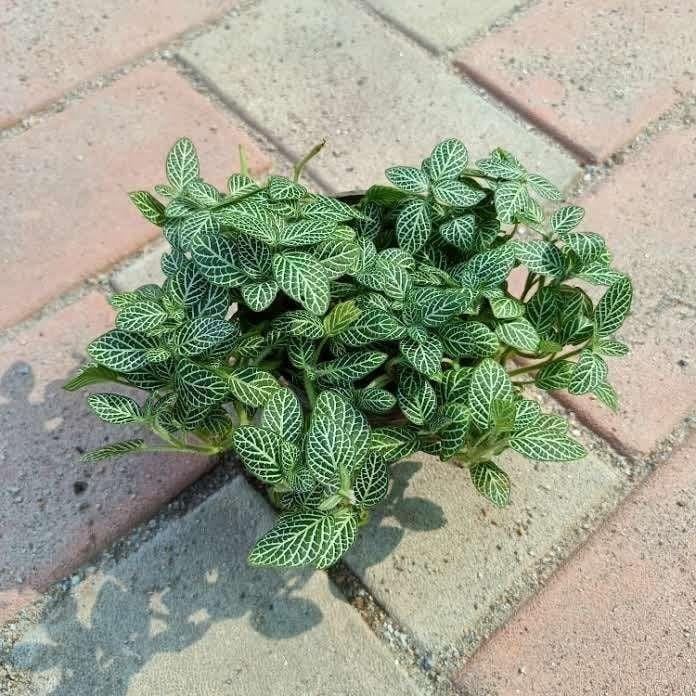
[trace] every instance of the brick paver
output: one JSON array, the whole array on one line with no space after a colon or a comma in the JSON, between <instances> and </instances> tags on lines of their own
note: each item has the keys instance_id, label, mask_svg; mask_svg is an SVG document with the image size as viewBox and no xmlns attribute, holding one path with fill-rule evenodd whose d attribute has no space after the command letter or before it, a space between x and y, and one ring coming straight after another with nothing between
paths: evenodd
<instances>
[{"instance_id":1,"label":"brick paver","mask_svg":"<svg viewBox=\"0 0 696 696\"><path fill-rule=\"evenodd\" d=\"M347 559L352 569L359 575L382 605L406 627L426 649L435 652L445 651L452 642L456 645L466 634L482 629L487 617L518 592L525 593L524 584L538 562L556 563L553 548L563 539L571 543L583 534L579 528L585 517L604 504L612 504L616 498L619 479L616 473L593 456L579 462L540 464L507 455L502 464L513 481L512 506L496 510L474 490L469 473L420 454L416 460L401 462L393 467L394 482L388 500L376 512L371 525L364 530Z\"/></svg>"},{"instance_id":2,"label":"brick paver","mask_svg":"<svg viewBox=\"0 0 696 696\"><path fill-rule=\"evenodd\" d=\"M544 0L503 30L475 44L460 55L458 61L466 72L588 159L602 160L635 136L646 125L683 98L684 92L693 90L696 85L696 6L692 3L667 3L657 0Z\"/></svg>"},{"instance_id":3,"label":"brick paver","mask_svg":"<svg viewBox=\"0 0 696 696\"><path fill-rule=\"evenodd\" d=\"M553 581L463 667L456 681L463 695L480 694L539 696L693 696L696 679L696 652L694 614L696 607L696 549L693 543L696 526L696 437L668 462L651 476L556 577Z\"/></svg>"},{"instance_id":4,"label":"brick paver","mask_svg":"<svg viewBox=\"0 0 696 696\"><path fill-rule=\"evenodd\" d=\"M437 3L430 0L367 0L377 11L404 31L412 35L432 49L439 52L456 48L467 39L480 31L484 31L494 20L519 4L519 0L469 0L465 2L458 0L441 0Z\"/></svg>"},{"instance_id":5,"label":"brick paver","mask_svg":"<svg viewBox=\"0 0 696 696\"><path fill-rule=\"evenodd\" d=\"M333 190L360 188L383 179L383 170L390 164L417 164L442 137L460 136L479 157L495 146L508 146L533 168L542 170L563 186L578 172L574 162L476 94L469 86L446 71L433 58L401 37L385 32L385 26L347 0L299 0L290 4L281 0L262 0L221 26L193 41L180 55L215 84L218 90L298 156L325 137L329 143L316 162L316 170Z\"/></svg>"},{"instance_id":6,"label":"brick paver","mask_svg":"<svg viewBox=\"0 0 696 696\"><path fill-rule=\"evenodd\" d=\"M37 696L156 696L272 696L290 694L313 696L414 696L420 694L356 611L338 597L324 573L249 568L245 557L253 541L272 524L273 515L260 497L239 477L190 514L172 524L107 574L99 572L89 576L14 648L14 666L33 670L32 695Z\"/></svg>"},{"instance_id":7,"label":"brick paver","mask_svg":"<svg viewBox=\"0 0 696 696\"><path fill-rule=\"evenodd\" d=\"M4 4L2 21L3 40L0 44L0 61L3 66L3 77L0 87L0 126L8 125L20 117L57 99L81 82L109 71L149 51L195 25L211 20L236 4L237 0L200 0L196 2L181 0L104 0L97 2L86 0L73 0L69 3L38 2L30 4L11 1Z\"/></svg>"},{"instance_id":8,"label":"brick paver","mask_svg":"<svg viewBox=\"0 0 696 696\"><path fill-rule=\"evenodd\" d=\"M150 455L134 456L89 465L79 462L80 451L134 435L130 430L100 422L85 403L86 392L68 393L60 388L81 362L84 348L89 341L113 325L113 311L100 294L93 293L34 325L0 350L0 460L3 464L0 500L0 622L10 616L54 581L61 578L100 549L158 510L165 503L209 468L210 461L201 457ZM91 391L113 391L112 385L94 385Z\"/></svg>"},{"instance_id":9,"label":"brick paver","mask_svg":"<svg viewBox=\"0 0 696 696\"><path fill-rule=\"evenodd\" d=\"M615 415L601 405L586 398L573 399L566 395L561 396L562 401L574 408L585 421L623 450L645 454L670 433L696 403L696 219L685 211L693 210L696 193L696 126L661 133L654 141L620 167L581 203L587 207L587 218L582 227L606 235L617 265L631 274L635 289L633 312L620 332L632 349L628 358L609 359L611 381L617 386L621 399L621 411Z\"/></svg>"},{"instance_id":10,"label":"brick paver","mask_svg":"<svg viewBox=\"0 0 696 696\"><path fill-rule=\"evenodd\" d=\"M158 65L140 69L100 92L94 94L0 146L0 158L4 164L0 173L0 207L3 271L0 280L0 327L9 325L29 315L57 295L135 250L160 233L159 229L143 220L125 194L138 188L149 188L164 179L164 157L176 138L188 134L200 147L203 175L213 176L212 182L222 186L231 169L237 166L237 144L243 142L257 171L266 168L270 162L230 120L169 67Z\"/></svg>"}]
</instances>

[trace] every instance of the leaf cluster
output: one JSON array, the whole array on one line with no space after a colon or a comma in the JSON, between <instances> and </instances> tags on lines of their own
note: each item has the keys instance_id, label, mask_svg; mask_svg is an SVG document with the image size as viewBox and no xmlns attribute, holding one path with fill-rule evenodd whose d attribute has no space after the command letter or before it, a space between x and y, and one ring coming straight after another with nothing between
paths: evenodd
<instances>
[{"instance_id":1,"label":"leaf cluster","mask_svg":"<svg viewBox=\"0 0 696 696\"><path fill-rule=\"evenodd\" d=\"M229 177L225 192L202 180L194 144L182 137L166 156L167 183L129 196L144 218L160 227L171 248L161 259L165 282L113 295L110 302L117 311L114 329L95 339L87 348L91 360L66 387L72 390L107 381L139 389L146 397L139 400L117 393L92 393L87 401L99 418L115 424L134 423L148 426L160 441L128 440L87 453L87 462L136 451L234 452L248 473L266 486L270 499L281 512L274 527L257 541L248 559L254 565L328 567L349 549L370 513L388 494L391 464L420 450L470 471L472 485L496 507L508 504L511 479L496 460L508 447L531 460L565 461L584 457L584 448L568 435L565 418L542 412L538 402L526 395L528 387L592 395L616 410L617 394L608 381L607 358L624 355L628 348L613 336L631 309L631 281L614 267L603 237L581 229L584 212L579 206L561 204L561 192L545 178L526 169L514 156L500 148L473 164L460 140L446 139L418 166L395 166L385 172L391 185L374 185L364 195L340 198L314 194L297 181L306 157L291 178L274 175L260 183L243 170ZM510 274L520 267L527 273L523 289L513 287Z\"/></svg>"}]
</instances>

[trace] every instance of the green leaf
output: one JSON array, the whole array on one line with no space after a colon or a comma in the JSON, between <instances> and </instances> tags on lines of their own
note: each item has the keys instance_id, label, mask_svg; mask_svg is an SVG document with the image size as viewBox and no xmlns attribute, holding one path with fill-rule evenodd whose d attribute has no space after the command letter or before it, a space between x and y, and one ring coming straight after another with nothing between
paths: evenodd
<instances>
[{"instance_id":1,"label":"green leaf","mask_svg":"<svg viewBox=\"0 0 696 696\"><path fill-rule=\"evenodd\" d=\"M460 141L451 137L439 143L433 150L428 160L428 172L432 181L436 182L457 179L467 166L468 160L468 153L464 144Z\"/></svg>"},{"instance_id":2,"label":"green leaf","mask_svg":"<svg viewBox=\"0 0 696 696\"><path fill-rule=\"evenodd\" d=\"M190 306L200 301L205 295L207 290L208 284L206 280L197 270L193 264L189 263L180 271L166 281L165 287L173 300L182 305L186 306Z\"/></svg>"},{"instance_id":3,"label":"green leaf","mask_svg":"<svg viewBox=\"0 0 696 696\"><path fill-rule=\"evenodd\" d=\"M199 179L190 182L185 188L183 194L189 201L191 201L200 208L210 208L222 202L223 198L222 194L209 184Z\"/></svg>"},{"instance_id":4,"label":"green leaf","mask_svg":"<svg viewBox=\"0 0 696 696\"><path fill-rule=\"evenodd\" d=\"M464 404L468 403L468 398L469 390L474 368L468 367L452 369L445 372L441 383L443 403L460 403Z\"/></svg>"},{"instance_id":5,"label":"green leaf","mask_svg":"<svg viewBox=\"0 0 696 696\"><path fill-rule=\"evenodd\" d=\"M466 307L468 299L463 292L459 290L430 287L415 287L408 291L404 305L403 316L404 321L409 324L417 324L429 328L433 328L443 324L454 315L463 311Z\"/></svg>"},{"instance_id":6,"label":"green leaf","mask_svg":"<svg viewBox=\"0 0 696 696\"><path fill-rule=\"evenodd\" d=\"M614 269L608 266L602 261L583 266L574 271L574 276L581 280L597 285L609 286L624 279L625 275Z\"/></svg>"},{"instance_id":7,"label":"green leaf","mask_svg":"<svg viewBox=\"0 0 696 696\"><path fill-rule=\"evenodd\" d=\"M396 223L396 235L400 247L412 253L421 249L427 241L432 231L432 225L429 208L426 201L418 199L409 202L400 210Z\"/></svg>"},{"instance_id":8,"label":"green leaf","mask_svg":"<svg viewBox=\"0 0 696 696\"><path fill-rule=\"evenodd\" d=\"M384 172L389 181L401 190L409 193L424 194L428 192L429 186L429 181L427 175L421 170L414 167L399 166L389 168Z\"/></svg>"},{"instance_id":9,"label":"green leaf","mask_svg":"<svg viewBox=\"0 0 696 696\"><path fill-rule=\"evenodd\" d=\"M131 201L135 206L148 221L161 227L165 223L164 207L159 201L146 191L136 191L128 194Z\"/></svg>"},{"instance_id":10,"label":"green leaf","mask_svg":"<svg viewBox=\"0 0 696 696\"><path fill-rule=\"evenodd\" d=\"M576 205L567 205L556 210L551 219L550 223L553 230L560 235L569 232L576 227L581 222L584 217L584 209Z\"/></svg>"},{"instance_id":11,"label":"green leaf","mask_svg":"<svg viewBox=\"0 0 696 696\"><path fill-rule=\"evenodd\" d=\"M319 195L314 195L311 201L303 211L306 217L314 217L337 222L345 222L362 217L361 213L345 203L330 197Z\"/></svg>"},{"instance_id":12,"label":"green leaf","mask_svg":"<svg viewBox=\"0 0 696 696\"><path fill-rule=\"evenodd\" d=\"M188 261L184 253L176 249L172 249L171 251L162 255L160 262L161 269L165 276L171 277L184 268Z\"/></svg>"},{"instance_id":13,"label":"green leaf","mask_svg":"<svg viewBox=\"0 0 696 696\"><path fill-rule=\"evenodd\" d=\"M484 190L456 180L444 180L433 185L432 192L434 197L438 203L448 206L463 208L474 206L486 197L486 191Z\"/></svg>"},{"instance_id":14,"label":"green leaf","mask_svg":"<svg viewBox=\"0 0 696 696\"><path fill-rule=\"evenodd\" d=\"M273 175L268 178L267 189L270 198L275 201L282 200L298 200L307 195L307 189L303 186L285 177Z\"/></svg>"},{"instance_id":15,"label":"green leaf","mask_svg":"<svg viewBox=\"0 0 696 696\"><path fill-rule=\"evenodd\" d=\"M511 432L514 428L515 420L517 413L517 405L515 401L510 399L497 399L492 402L491 409L491 420L494 427L497 432L502 433Z\"/></svg>"},{"instance_id":16,"label":"green leaf","mask_svg":"<svg viewBox=\"0 0 696 696\"><path fill-rule=\"evenodd\" d=\"M336 336L341 334L349 328L357 320L361 313L355 302L351 300L336 304L330 312L324 317L323 322L324 332L326 336Z\"/></svg>"},{"instance_id":17,"label":"green leaf","mask_svg":"<svg viewBox=\"0 0 696 696\"><path fill-rule=\"evenodd\" d=\"M609 256L605 240L599 234L591 233L568 232L560 235L562 240L578 257L583 265L588 265L598 262L604 265L609 262Z\"/></svg>"},{"instance_id":18,"label":"green leaf","mask_svg":"<svg viewBox=\"0 0 696 696\"><path fill-rule=\"evenodd\" d=\"M107 368L97 365L89 364L82 367L78 373L63 386L63 389L70 392L78 390L90 385L105 382L116 382L118 377L118 373Z\"/></svg>"},{"instance_id":19,"label":"green leaf","mask_svg":"<svg viewBox=\"0 0 696 696\"><path fill-rule=\"evenodd\" d=\"M566 461L580 459L586 456L587 452L584 447L567 435L545 429L533 427L514 433L509 442L511 448L529 459L541 461Z\"/></svg>"},{"instance_id":20,"label":"green leaf","mask_svg":"<svg viewBox=\"0 0 696 696\"><path fill-rule=\"evenodd\" d=\"M296 567L311 565L317 560L334 538L335 521L332 515L320 511L305 510L291 512L280 517L273 528L256 542L248 557L248 563L253 566Z\"/></svg>"},{"instance_id":21,"label":"green leaf","mask_svg":"<svg viewBox=\"0 0 696 696\"><path fill-rule=\"evenodd\" d=\"M404 360L412 367L419 372L426 375L433 375L440 372L443 355L443 347L442 343L439 339L429 335L424 341L420 342L405 338L400 341L400 349Z\"/></svg>"},{"instance_id":22,"label":"green leaf","mask_svg":"<svg viewBox=\"0 0 696 696\"><path fill-rule=\"evenodd\" d=\"M502 223L513 223L520 212L524 211L530 204L530 199L529 194L525 185L518 181L505 181L496 188L494 196L495 207L499 218Z\"/></svg>"},{"instance_id":23,"label":"green leaf","mask_svg":"<svg viewBox=\"0 0 696 696\"><path fill-rule=\"evenodd\" d=\"M489 178L507 181L522 181L527 179L527 173L525 168L513 157L501 149L496 149L489 158L477 161L477 168L485 174Z\"/></svg>"},{"instance_id":24,"label":"green leaf","mask_svg":"<svg viewBox=\"0 0 696 696\"><path fill-rule=\"evenodd\" d=\"M192 243L190 249L192 259L201 275L213 284L226 287L238 287L246 281L246 275L234 264L234 251L232 245L228 239L219 235L202 235Z\"/></svg>"},{"instance_id":25,"label":"green leaf","mask_svg":"<svg viewBox=\"0 0 696 696\"><path fill-rule=\"evenodd\" d=\"M327 568L335 564L348 550L354 542L357 534L359 516L355 511L345 508L334 511L332 516L334 521L333 529L330 537L322 551L312 564L317 568L322 569Z\"/></svg>"},{"instance_id":26,"label":"green leaf","mask_svg":"<svg viewBox=\"0 0 696 696\"><path fill-rule=\"evenodd\" d=\"M167 312L156 302L144 300L129 305L120 311L116 318L116 327L121 330L139 333L146 333L156 328L165 322L168 318Z\"/></svg>"},{"instance_id":27,"label":"green leaf","mask_svg":"<svg viewBox=\"0 0 696 696\"><path fill-rule=\"evenodd\" d=\"M356 505L365 508L372 508L378 505L387 495L389 484L389 469L387 463L374 455L370 455L365 461L358 473L353 486L353 490L355 497Z\"/></svg>"},{"instance_id":28,"label":"green leaf","mask_svg":"<svg viewBox=\"0 0 696 696\"><path fill-rule=\"evenodd\" d=\"M186 358L181 358L177 364L176 373L176 385L178 393L182 398L189 409L203 409L223 401L230 394L227 382L209 369L199 365Z\"/></svg>"},{"instance_id":29,"label":"green leaf","mask_svg":"<svg viewBox=\"0 0 696 696\"><path fill-rule=\"evenodd\" d=\"M294 392L286 387L275 390L264 406L260 422L261 426L276 433L286 441L299 445L302 439L303 429L303 421L302 410L298 399Z\"/></svg>"},{"instance_id":30,"label":"green leaf","mask_svg":"<svg viewBox=\"0 0 696 696\"><path fill-rule=\"evenodd\" d=\"M81 456L81 462L91 463L101 461L110 458L122 456L127 454L145 449L145 442L141 439L133 439L114 443L101 447L86 453Z\"/></svg>"},{"instance_id":31,"label":"green leaf","mask_svg":"<svg viewBox=\"0 0 696 696\"><path fill-rule=\"evenodd\" d=\"M227 186L230 196L239 197L255 192L259 189L259 185L250 177L238 173L231 175L228 179Z\"/></svg>"},{"instance_id":32,"label":"green leaf","mask_svg":"<svg viewBox=\"0 0 696 696\"><path fill-rule=\"evenodd\" d=\"M599 354L606 357L621 357L627 355L629 352L629 347L620 341L609 338L601 338L595 342L592 349Z\"/></svg>"},{"instance_id":33,"label":"green leaf","mask_svg":"<svg viewBox=\"0 0 696 696\"><path fill-rule=\"evenodd\" d=\"M611 285L596 306L594 312L595 336L600 338L612 335L623 323L630 310L633 292L631 282L626 276Z\"/></svg>"},{"instance_id":34,"label":"green leaf","mask_svg":"<svg viewBox=\"0 0 696 696\"><path fill-rule=\"evenodd\" d=\"M90 395L87 400L88 404L100 419L110 423L118 424L138 422L143 419L143 413L139 404L131 398L123 395L111 393L96 393Z\"/></svg>"},{"instance_id":35,"label":"green leaf","mask_svg":"<svg viewBox=\"0 0 696 696\"><path fill-rule=\"evenodd\" d=\"M218 219L226 226L230 226L240 232L244 233L257 240L267 244L276 244L281 235L285 224L283 219L259 203L249 199L245 199L238 203L218 210Z\"/></svg>"},{"instance_id":36,"label":"green leaf","mask_svg":"<svg viewBox=\"0 0 696 696\"><path fill-rule=\"evenodd\" d=\"M455 218L440 226L438 230L444 240L461 250L467 252L474 250L477 241L476 232L476 221L473 214L468 214Z\"/></svg>"},{"instance_id":37,"label":"green leaf","mask_svg":"<svg viewBox=\"0 0 696 696\"><path fill-rule=\"evenodd\" d=\"M559 360L548 364L541 368L537 373L535 379L536 386L542 389L550 391L554 390L567 388L575 370L575 363L567 360Z\"/></svg>"},{"instance_id":38,"label":"green leaf","mask_svg":"<svg viewBox=\"0 0 696 696\"><path fill-rule=\"evenodd\" d=\"M361 310L360 316L351 327L341 334L341 339L346 345L353 346L365 345L375 341L390 340L395 340L405 335L405 328L394 315L387 311L372 307Z\"/></svg>"},{"instance_id":39,"label":"green leaf","mask_svg":"<svg viewBox=\"0 0 696 696\"><path fill-rule=\"evenodd\" d=\"M324 384L337 385L355 381L363 378L383 364L387 357L386 353L375 351L364 351L366 352L348 353L330 361L319 363L316 368L316 375Z\"/></svg>"},{"instance_id":40,"label":"green leaf","mask_svg":"<svg viewBox=\"0 0 696 696\"><path fill-rule=\"evenodd\" d=\"M234 329L228 321L221 319L209 317L198 317L180 326L175 336L176 349L181 356L194 356L205 352L234 334Z\"/></svg>"},{"instance_id":41,"label":"green leaf","mask_svg":"<svg viewBox=\"0 0 696 696\"><path fill-rule=\"evenodd\" d=\"M534 327L540 335L547 336L553 329L557 316L559 308L559 304L558 297L554 289L549 287L544 287L539 289L527 303L526 308L526 317Z\"/></svg>"},{"instance_id":42,"label":"green leaf","mask_svg":"<svg viewBox=\"0 0 696 696\"><path fill-rule=\"evenodd\" d=\"M272 374L256 367L248 367L244 368L233 368L227 375L227 386L234 396L245 404L256 407L260 407L267 403L279 387L278 383Z\"/></svg>"},{"instance_id":43,"label":"green leaf","mask_svg":"<svg viewBox=\"0 0 696 696\"><path fill-rule=\"evenodd\" d=\"M492 462L488 461L479 462L470 467L470 473L472 481L477 491L497 507L503 508L509 504L510 490L510 481L509 477L502 469Z\"/></svg>"},{"instance_id":44,"label":"green leaf","mask_svg":"<svg viewBox=\"0 0 696 696\"><path fill-rule=\"evenodd\" d=\"M333 391L322 391L314 406L306 440L306 460L315 478L334 493L342 484L346 476L359 469L367 456L370 432L367 422L363 415L343 398Z\"/></svg>"},{"instance_id":45,"label":"green leaf","mask_svg":"<svg viewBox=\"0 0 696 696\"><path fill-rule=\"evenodd\" d=\"M439 334L445 351L448 356L455 358L473 358L492 357L500 347L497 335L481 322L474 321L452 320L439 330Z\"/></svg>"},{"instance_id":46,"label":"green leaf","mask_svg":"<svg viewBox=\"0 0 696 696\"><path fill-rule=\"evenodd\" d=\"M514 431L524 430L533 425L538 419L541 414L541 410L539 404L533 400L522 399L516 402L516 407L514 425Z\"/></svg>"},{"instance_id":47,"label":"green leaf","mask_svg":"<svg viewBox=\"0 0 696 696\"><path fill-rule=\"evenodd\" d=\"M314 250L314 254L316 258L321 264L329 278L334 279L346 274L351 274L357 271L360 259L360 248L354 241L338 240L329 240L318 244Z\"/></svg>"},{"instance_id":48,"label":"green leaf","mask_svg":"<svg viewBox=\"0 0 696 696\"><path fill-rule=\"evenodd\" d=\"M410 427L403 426L399 427L386 427L373 429L370 439L369 446L370 451L376 456L387 463L395 462L415 452L418 446L418 440L414 431Z\"/></svg>"},{"instance_id":49,"label":"green leaf","mask_svg":"<svg viewBox=\"0 0 696 696\"><path fill-rule=\"evenodd\" d=\"M273 254L273 271L275 279L281 289L290 297L314 314L322 315L326 312L329 302L329 282L326 271L318 260L309 253L296 251Z\"/></svg>"},{"instance_id":50,"label":"green leaf","mask_svg":"<svg viewBox=\"0 0 696 696\"><path fill-rule=\"evenodd\" d=\"M598 385L594 388L593 393L598 399L612 410L612 411L617 412L619 408L619 401L618 396L614 388L607 381Z\"/></svg>"},{"instance_id":51,"label":"green leaf","mask_svg":"<svg viewBox=\"0 0 696 696\"><path fill-rule=\"evenodd\" d=\"M392 393L384 389L376 387L368 387L359 390L355 390L353 396L353 403L362 411L377 414L383 414L392 410L396 404L396 399Z\"/></svg>"},{"instance_id":52,"label":"green leaf","mask_svg":"<svg viewBox=\"0 0 696 696\"><path fill-rule=\"evenodd\" d=\"M469 390L468 401L473 420L480 430L487 430L491 422L491 409L494 400L503 399L511 399L514 393L512 384L504 368L499 363L489 358L481 360L478 366L474 369Z\"/></svg>"},{"instance_id":53,"label":"green leaf","mask_svg":"<svg viewBox=\"0 0 696 696\"><path fill-rule=\"evenodd\" d=\"M485 287L497 286L507 279L515 263L515 253L511 244L507 244L502 246L496 247L475 255L467 262L464 268L475 276L479 284Z\"/></svg>"},{"instance_id":54,"label":"green leaf","mask_svg":"<svg viewBox=\"0 0 696 696\"><path fill-rule=\"evenodd\" d=\"M447 403L443 411L443 416L448 422L442 427L438 431L441 441L440 459L446 461L453 457L464 445L469 434L469 429L471 418L470 410L464 404L458 403Z\"/></svg>"},{"instance_id":55,"label":"green leaf","mask_svg":"<svg viewBox=\"0 0 696 696\"><path fill-rule=\"evenodd\" d=\"M423 425L434 415L437 405L437 399L434 388L428 379L419 373L412 370L405 369L400 371L397 395L398 404L408 420L417 425Z\"/></svg>"},{"instance_id":56,"label":"green leaf","mask_svg":"<svg viewBox=\"0 0 696 696\"><path fill-rule=\"evenodd\" d=\"M139 369L149 362L147 352L158 345L154 339L142 335L119 330L112 330L94 340L88 347L87 351L90 357L103 366L119 372L129 373Z\"/></svg>"},{"instance_id":57,"label":"green leaf","mask_svg":"<svg viewBox=\"0 0 696 696\"><path fill-rule=\"evenodd\" d=\"M576 364L568 386L569 393L579 395L593 392L596 387L605 382L608 374L607 366L603 358L595 353L591 350L585 349L580 354L578 362Z\"/></svg>"},{"instance_id":58,"label":"green leaf","mask_svg":"<svg viewBox=\"0 0 696 696\"><path fill-rule=\"evenodd\" d=\"M242 287L241 292L242 298L247 306L254 311L259 312L263 311L269 307L275 299L278 291L278 284L274 281L258 281L260 282L246 284Z\"/></svg>"},{"instance_id":59,"label":"green leaf","mask_svg":"<svg viewBox=\"0 0 696 696\"><path fill-rule=\"evenodd\" d=\"M278 239L279 244L285 246L300 246L313 245L326 240L332 239L336 234L337 223L333 221L320 218L309 218L289 223L282 231Z\"/></svg>"},{"instance_id":60,"label":"green leaf","mask_svg":"<svg viewBox=\"0 0 696 696\"><path fill-rule=\"evenodd\" d=\"M272 485L280 483L283 479L283 474L281 466L281 455L282 439L278 434L264 427L259 427L251 425L247 425L236 428L232 439L234 450L247 471L261 481Z\"/></svg>"},{"instance_id":61,"label":"green leaf","mask_svg":"<svg viewBox=\"0 0 696 696\"><path fill-rule=\"evenodd\" d=\"M169 152L166 159L166 173L169 183L175 190L182 191L187 185L198 178L200 174L199 169L199 162L195 147L189 138L180 138L174 145Z\"/></svg>"},{"instance_id":62,"label":"green leaf","mask_svg":"<svg viewBox=\"0 0 696 696\"><path fill-rule=\"evenodd\" d=\"M512 347L523 353L534 353L538 346L540 338L537 332L531 323L523 317L510 322L499 324L496 328L496 333L500 342Z\"/></svg>"},{"instance_id":63,"label":"green leaf","mask_svg":"<svg viewBox=\"0 0 696 696\"><path fill-rule=\"evenodd\" d=\"M533 191L543 198L552 201L558 201L562 200L562 194L558 188L551 182L543 176L536 174L530 174L527 178L527 182Z\"/></svg>"},{"instance_id":64,"label":"green leaf","mask_svg":"<svg viewBox=\"0 0 696 696\"><path fill-rule=\"evenodd\" d=\"M562 278L566 271L564 258L560 251L554 244L544 241L535 240L526 242L518 242L515 246L515 256L532 272L544 275L550 275L556 278Z\"/></svg>"}]
</instances>

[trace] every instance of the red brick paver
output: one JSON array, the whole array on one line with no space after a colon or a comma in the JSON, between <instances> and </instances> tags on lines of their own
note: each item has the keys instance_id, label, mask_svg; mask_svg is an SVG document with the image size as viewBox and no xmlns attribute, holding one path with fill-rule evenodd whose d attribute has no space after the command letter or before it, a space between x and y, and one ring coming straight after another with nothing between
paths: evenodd
<instances>
[{"instance_id":1,"label":"red brick paver","mask_svg":"<svg viewBox=\"0 0 696 696\"><path fill-rule=\"evenodd\" d=\"M101 548L149 516L208 469L211 461L202 457L151 455L134 456L95 464L81 464L79 452L132 436L132 431L100 422L85 404L86 392L68 393L60 388L79 364L87 342L112 326L113 312L102 296L94 292L23 332L14 341L3 346L0 357L0 417L2 476L0 491L0 622L12 615L55 580L62 578ZM92 386L91 391L111 391L109 384Z\"/></svg>"},{"instance_id":2,"label":"red brick paver","mask_svg":"<svg viewBox=\"0 0 696 696\"><path fill-rule=\"evenodd\" d=\"M108 71L151 50L193 26L207 22L237 4L237 0L198 0L194 2L183 0L104 0L97 2L86 0L73 0L69 3L56 2L24 3L17 0L8 0L3 8L2 25L3 40L0 44L0 61L3 66L3 78L0 85L0 126L8 125L23 115L61 97L63 93L83 81Z\"/></svg>"},{"instance_id":3,"label":"red brick paver","mask_svg":"<svg viewBox=\"0 0 696 696\"><path fill-rule=\"evenodd\" d=\"M555 579L461 669L455 680L462 694L545 696L692 696L696 687L696 642L694 616L696 609L696 548L693 542L696 531L696 437L657 472L629 499Z\"/></svg>"},{"instance_id":4,"label":"red brick paver","mask_svg":"<svg viewBox=\"0 0 696 696\"><path fill-rule=\"evenodd\" d=\"M29 131L5 142L0 149L0 159L4 164L0 173L0 207L3 273L0 279L0 327L10 325L30 314L57 295L137 249L159 234L159 229L142 219L125 194L139 188L150 189L164 178L164 156L176 138L188 134L200 148L203 175L214 174L213 184L224 185L226 175L238 165L237 146L243 142L255 171L264 170L270 162L232 122L169 67L159 65L143 68L54 116Z\"/></svg>"},{"instance_id":5,"label":"red brick paver","mask_svg":"<svg viewBox=\"0 0 696 696\"><path fill-rule=\"evenodd\" d=\"M655 0L544 0L508 27L475 44L458 57L458 63L469 75L493 91L589 160L602 160L636 135L644 126L680 100L684 91L693 89L696 84L696 6L692 3L667 2Z\"/></svg>"},{"instance_id":6,"label":"red brick paver","mask_svg":"<svg viewBox=\"0 0 696 696\"><path fill-rule=\"evenodd\" d=\"M664 132L580 202L587 207L587 217L581 228L605 234L618 266L630 273L635 287L633 311L620 333L632 348L628 358L609 359L611 382L618 388L622 406L617 415L585 397L572 398L562 393L559 398L578 412L582 419L624 451L646 454L671 432L696 403L696 220L692 213L696 199L696 127Z\"/></svg>"}]
</instances>

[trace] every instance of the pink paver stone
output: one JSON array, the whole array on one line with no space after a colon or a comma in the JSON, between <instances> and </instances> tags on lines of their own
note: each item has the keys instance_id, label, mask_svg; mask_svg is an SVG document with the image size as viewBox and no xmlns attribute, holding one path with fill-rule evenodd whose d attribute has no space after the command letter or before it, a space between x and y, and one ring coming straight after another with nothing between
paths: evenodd
<instances>
[{"instance_id":1,"label":"pink paver stone","mask_svg":"<svg viewBox=\"0 0 696 696\"><path fill-rule=\"evenodd\" d=\"M696 609L696 550L693 541L696 530L696 437L631 495L583 549L555 576L551 583L464 665L454 679L461 695L512 696L693 696L696 683L696 652L694 616Z\"/></svg>"},{"instance_id":2,"label":"pink paver stone","mask_svg":"<svg viewBox=\"0 0 696 696\"><path fill-rule=\"evenodd\" d=\"M631 274L635 289L632 313L619 333L632 348L628 357L620 359L609 358L610 380L618 389L622 410L616 415L586 397L573 398L561 392L558 399L575 410L584 421L625 452L647 454L678 425L696 404L696 222L693 212L696 202L696 126L664 132L580 202L587 208L587 216L580 229L593 230L605 235L618 266Z\"/></svg>"},{"instance_id":3,"label":"pink paver stone","mask_svg":"<svg viewBox=\"0 0 696 696\"><path fill-rule=\"evenodd\" d=\"M211 460L202 457L151 455L132 456L93 464L81 464L79 452L133 436L133 430L100 422L85 403L86 392L69 393L60 388L82 361L83 349L89 341L112 326L114 313L102 296L94 292L19 334L13 342L3 345L0 357L0 460L3 464L0 491L0 623L9 618L51 583L63 577L111 541L151 515L211 466ZM114 391L109 385L94 385L90 391Z\"/></svg>"},{"instance_id":4,"label":"pink paver stone","mask_svg":"<svg viewBox=\"0 0 696 696\"><path fill-rule=\"evenodd\" d=\"M11 123L30 111L43 107L80 83L122 65L172 39L178 34L220 16L223 12L237 4L237 0L119 0L52 2L34 3L30 6L17 0L8 0L4 3L2 21L3 40L0 44L0 61L3 66L3 79L0 85L0 127Z\"/></svg>"},{"instance_id":5,"label":"pink paver stone","mask_svg":"<svg viewBox=\"0 0 696 696\"><path fill-rule=\"evenodd\" d=\"M492 91L588 160L602 160L637 135L642 128L678 102L696 86L696 5L692 2L677 3L653 0L543 0L507 27L474 44L457 57L457 64L470 76Z\"/></svg>"},{"instance_id":6,"label":"pink paver stone","mask_svg":"<svg viewBox=\"0 0 696 696\"><path fill-rule=\"evenodd\" d=\"M226 175L238 165L237 150L240 143L246 147L252 169L259 172L269 167L269 160L232 122L172 69L158 64L137 70L111 86L49 118L27 132L5 141L0 147L0 192L2 275L0 279L0 328L21 320L64 291L133 252L160 233L159 229L145 221L129 201L127 191L151 188L164 179L164 159L169 148L178 137L188 134L200 149L203 176L214 176L211 183L224 187Z\"/></svg>"}]
</instances>

